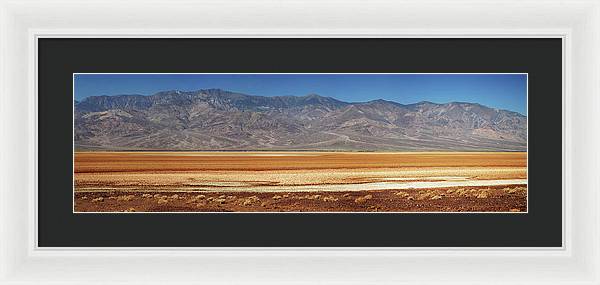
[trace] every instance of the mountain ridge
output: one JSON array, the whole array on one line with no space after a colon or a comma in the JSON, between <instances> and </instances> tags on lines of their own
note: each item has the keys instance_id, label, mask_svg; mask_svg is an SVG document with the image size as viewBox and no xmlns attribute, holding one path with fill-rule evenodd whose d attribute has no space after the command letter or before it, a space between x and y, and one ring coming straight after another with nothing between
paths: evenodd
<instances>
[{"instance_id":1,"label":"mountain ridge","mask_svg":"<svg viewBox=\"0 0 600 285\"><path fill-rule=\"evenodd\" d=\"M363 102L345 102L334 98L311 94L303 96L256 96L213 88L194 91L167 90L150 95L113 95L91 96L75 102L75 133L74 140L76 149L103 150L329 150L368 151L525 151L527 143L527 117L517 112L492 108L477 103L453 102L441 104L423 101L411 104L405 104L379 99Z\"/></svg>"}]
</instances>

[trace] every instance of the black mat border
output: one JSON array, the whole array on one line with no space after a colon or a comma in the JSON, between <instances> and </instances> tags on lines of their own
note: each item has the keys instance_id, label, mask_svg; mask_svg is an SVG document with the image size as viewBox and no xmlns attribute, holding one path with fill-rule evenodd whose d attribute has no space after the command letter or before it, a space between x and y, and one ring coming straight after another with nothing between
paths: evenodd
<instances>
[{"instance_id":1,"label":"black mat border","mask_svg":"<svg viewBox=\"0 0 600 285\"><path fill-rule=\"evenodd\" d=\"M94 39L40 38L38 42L38 186L38 247L121 247L158 246L164 247L239 246L331 246L492 247L561 247L562 240L562 38L466 39L222 39ZM94 72L182 73L239 72L313 72L344 73L348 72L449 73L529 73L529 214L209 214L72 214L72 74Z\"/></svg>"}]
</instances>

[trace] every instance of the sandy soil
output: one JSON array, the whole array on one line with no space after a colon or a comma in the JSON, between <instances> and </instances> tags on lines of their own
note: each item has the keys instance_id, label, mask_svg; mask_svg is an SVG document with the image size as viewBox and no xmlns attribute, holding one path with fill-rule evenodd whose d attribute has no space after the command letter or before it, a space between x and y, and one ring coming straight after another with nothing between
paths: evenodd
<instances>
[{"instance_id":1,"label":"sandy soil","mask_svg":"<svg viewBox=\"0 0 600 285\"><path fill-rule=\"evenodd\" d=\"M527 212L526 187L512 185L503 187L485 187L449 188L418 190L342 192L300 192L278 193L254 192L206 192L202 193L180 192L157 192L149 193L114 191L106 192L76 193L75 211L80 212L237 212L523 212Z\"/></svg>"},{"instance_id":2,"label":"sandy soil","mask_svg":"<svg viewBox=\"0 0 600 285\"><path fill-rule=\"evenodd\" d=\"M130 211L155 212L176 211L199 212L225 211L242 212L355 212L372 211L395 212L484 212L526 212L527 191L526 178L526 153L335 153L301 152L254 153L160 152L77 152L75 156L75 212L114 212Z\"/></svg>"}]
</instances>

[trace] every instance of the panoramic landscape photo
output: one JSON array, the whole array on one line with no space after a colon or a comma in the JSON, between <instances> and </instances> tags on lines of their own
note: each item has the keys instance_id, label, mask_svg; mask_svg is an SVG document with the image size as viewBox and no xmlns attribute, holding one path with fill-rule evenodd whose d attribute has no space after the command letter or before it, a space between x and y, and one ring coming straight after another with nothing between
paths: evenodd
<instances>
[{"instance_id":1,"label":"panoramic landscape photo","mask_svg":"<svg viewBox=\"0 0 600 285\"><path fill-rule=\"evenodd\" d=\"M78 73L73 75L74 84L74 175L73 212L362 212L527 213L527 74L211 74L106 74Z\"/></svg>"}]
</instances>

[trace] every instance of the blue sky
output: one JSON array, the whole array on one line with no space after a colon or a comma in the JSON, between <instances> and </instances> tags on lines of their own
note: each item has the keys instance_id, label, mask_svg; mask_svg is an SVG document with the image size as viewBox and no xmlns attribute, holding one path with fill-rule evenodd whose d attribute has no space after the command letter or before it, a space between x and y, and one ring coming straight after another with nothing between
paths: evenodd
<instances>
[{"instance_id":1,"label":"blue sky","mask_svg":"<svg viewBox=\"0 0 600 285\"><path fill-rule=\"evenodd\" d=\"M519 112L526 115L527 89L527 76L523 74L75 74L75 99L80 100L89 96L129 94L151 95L159 91L172 90L191 91L201 89L216 88L253 95L272 96L294 95L301 96L313 93L348 102L360 102L381 99L407 104L425 101L444 103L456 101L478 103L491 107Z\"/></svg>"}]
</instances>

